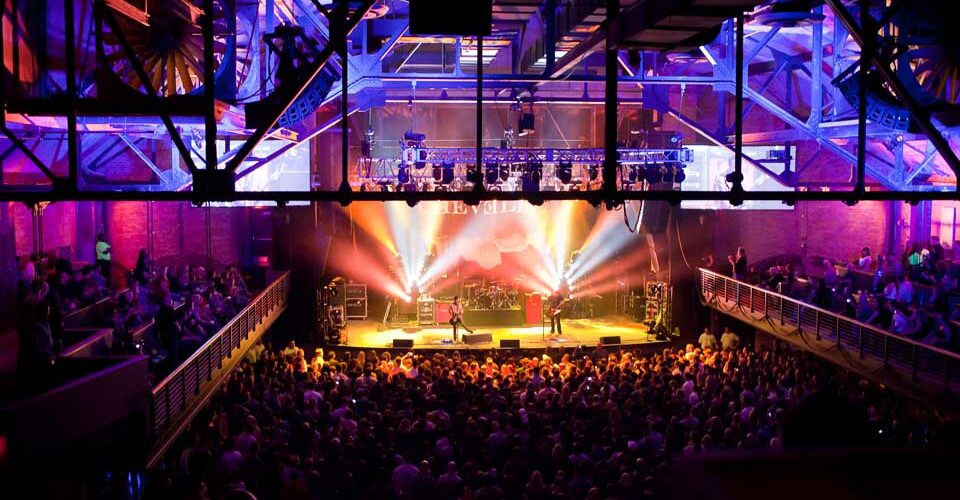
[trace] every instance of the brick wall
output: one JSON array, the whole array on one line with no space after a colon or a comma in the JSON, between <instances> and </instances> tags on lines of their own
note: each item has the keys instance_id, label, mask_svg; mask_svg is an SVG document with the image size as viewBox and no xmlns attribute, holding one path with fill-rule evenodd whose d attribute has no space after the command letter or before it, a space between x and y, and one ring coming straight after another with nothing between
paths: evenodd
<instances>
[{"instance_id":1,"label":"brick wall","mask_svg":"<svg viewBox=\"0 0 960 500\"><path fill-rule=\"evenodd\" d=\"M139 250L148 246L147 235L147 202L124 202L111 202L107 204L106 217L106 234L107 240L112 246L112 259L124 267L130 269L135 266Z\"/></svg>"}]
</instances>

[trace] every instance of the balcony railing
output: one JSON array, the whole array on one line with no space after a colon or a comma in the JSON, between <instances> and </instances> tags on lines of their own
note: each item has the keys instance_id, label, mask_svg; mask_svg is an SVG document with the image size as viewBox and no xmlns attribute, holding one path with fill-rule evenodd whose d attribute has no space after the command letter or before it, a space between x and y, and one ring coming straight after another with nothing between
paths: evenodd
<instances>
[{"instance_id":1,"label":"balcony railing","mask_svg":"<svg viewBox=\"0 0 960 500\"><path fill-rule=\"evenodd\" d=\"M860 360L872 361L909 377L911 381L939 385L953 393L960 393L960 355L882 330L874 326L851 319L841 315L701 268L699 275L700 294L705 302L721 311L755 320L767 321L776 330L787 328L811 335L820 343L831 343L841 350L856 355Z\"/></svg>"},{"instance_id":2,"label":"balcony railing","mask_svg":"<svg viewBox=\"0 0 960 500\"><path fill-rule=\"evenodd\" d=\"M249 348L256 338L251 338L251 334L262 333L271 317L276 317L287 305L290 277L288 272L281 275L259 294L238 314L157 385L152 389L151 412L151 429L154 437L162 441L162 436L171 434L171 427L189 418L199 405L239 361L234 357Z\"/></svg>"}]
</instances>

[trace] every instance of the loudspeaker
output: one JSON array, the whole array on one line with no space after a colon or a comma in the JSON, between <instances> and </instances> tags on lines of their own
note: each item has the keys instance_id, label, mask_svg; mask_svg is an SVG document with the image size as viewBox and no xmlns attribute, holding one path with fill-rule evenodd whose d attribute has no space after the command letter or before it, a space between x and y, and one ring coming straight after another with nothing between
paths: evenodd
<instances>
[{"instance_id":1,"label":"loudspeaker","mask_svg":"<svg viewBox=\"0 0 960 500\"><path fill-rule=\"evenodd\" d=\"M488 342L492 342L492 333L474 333L472 334L463 334L462 337L464 343L469 344L481 343Z\"/></svg>"},{"instance_id":2,"label":"loudspeaker","mask_svg":"<svg viewBox=\"0 0 960 500\"><path fill-rule=\"evenodd\" d=\"M416 35L444 35L485 36L491 34L492 24L492 0L409 0L409 21L410 33Z\"/></svg>"},{"instance_id":3,"label":"loudspeaker","mask_svg":"<svg viewBox=\"0 0 960 500\"><path fill-rule=\"evenodd\" d=\"M616 345L621 345L621 336L605 336L600 338L601 343L605 346Z\"/></svg>"},{"instance_id":4,"label":"loudspeaker","mask_svg":"<svg viewBox=\"0 0 960 500\"><path fill-rule=\"evenodd\" d=\"M413 339L406 339L397 338L393 339L392 348L413 348L414 344Z\"/></svg>"},{"instance_id":5,"label":"loudspeaker","mask_svg":"<svg viewBox=\"0 0 960 500\"><path fill-rule=\"evenodd\" d=\"M519 339L500 339L500 349L520 349L520 343Z\"/></svg>"},{"instance_id":6,"label":"loudspeaker","mask_svg":"<svg viewBox=\"0 0 960 500\"><path fill-rule=\"evenodd\" d=\"M671 210L669 203L665 201L649 200L643 200L642 218L640 224L639 232L643 234L660 234L665 232L668 224Z\"/></svg>"}]
</instances>

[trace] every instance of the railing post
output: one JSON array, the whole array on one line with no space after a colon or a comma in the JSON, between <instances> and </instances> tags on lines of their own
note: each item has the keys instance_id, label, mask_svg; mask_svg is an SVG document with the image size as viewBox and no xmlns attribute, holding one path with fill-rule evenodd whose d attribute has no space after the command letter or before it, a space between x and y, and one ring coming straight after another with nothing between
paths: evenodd
<instances>
[{"instance_id":1,"label":"railing post","mask_svg":"<svg viewBox=\"0 0 960 500\"><path fill-rule=\"evenodd\" d=\"M858 341L858 350L859 358L863 360L863 327L862 325L858 325L859 330Z\"/></svg>"},{"instance_id":2,"label":"railing post","mask_svg":"<svg viewBox=\"0 0 960 500\"><path fill-rule=\"evenodd\" d=\"M753 288L752 287L748 289L749 291L748 299L750 303L750 310L751 314L754 313L753 289Z\"/></svg>"},{"instance_id":3,"label":"railing post","mask_svg":"<svg viewBox=\"0 0 960 500\"><path fill-rule=\"evenodd\" d=\"M918 354L917 345L913 343L912 348L913 346L912 373L912 379L914 382L917 381L918 365Z\"/></svg>"},{"instance_id":4,"label":"railing post","mask_svg":"<svg viewBox=\"0 0 960 500\"><path fill-rule=\"evenodd\" d=\"M784 316L784 302L783 297L779 297L780 309L780 325L783 326L785 325Z\"/></svg>"},{"instance_id":5,"label":"railing post","mask_svg":"<svg viewBox=\"0 0 960 500\"><path fill-rule=\"evenodd\" d=\"M816 340L819 341L821 340L821 324L819 310L814 310L815 312L816 337Z\"/></svg>"},{"instance_id":6,"label":"railing post","mask_svg":"<svg viewBox=\"0 0 960 500\"><path fill-rule=\"evenodd\" d=\"M836 316L836 344L839 348L841 345L841 320L840 316Z\"/></svg>"},{"instance_id":7,"label":"railing post","mask_svg":"<svg viewBox=\"0 0 960 500\"><path fill-rule=\"evenodd\" d=\"M762 311L764 319L768 318L768 311L767 307L768 295L765 291L762 295L763 301L763 311Z\"/></svg>"},{"instance_id":8,"label":"railing post","mask_svg":"<svg viewBox=\"0 0 960 500\"><path fill-rule=\"evenodd\" d=\"M887 368L888 362L888 352L889 336L885 335L883 335L884 342L883 345L883 366Z\"/></svg>"}]
</instances>

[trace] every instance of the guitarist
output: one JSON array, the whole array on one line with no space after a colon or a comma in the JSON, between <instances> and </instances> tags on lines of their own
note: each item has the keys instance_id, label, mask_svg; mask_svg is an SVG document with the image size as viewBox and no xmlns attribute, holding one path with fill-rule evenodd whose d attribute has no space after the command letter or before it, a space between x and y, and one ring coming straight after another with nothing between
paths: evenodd
<instances>
[{"instance_id":1,"label":"guitarist","mask_svg":"<svg viewBox=\"0 0 960 500\"><path fill-rule=\"evenodd\" d=\"M455 296L452 303L449 306L448 310L451 317L450 322L453 328L453 339L454 343L459 342L458 337L458 326L461 327L472 335L473 331L463 323L463 306L460 300L459 296Z\"/></svg>"},{"instance_id":2,"label":"guitarist","mask_svg":"<svg viewBox=\"0 0 960 500\"><path fill-rule=\"evenodd\" d=\"M549 313L551 324L550 334L562 335L562 329L560 319L560 315L562 311L561 307L565 301L564 296L558 291L553 294L549 299Z\"/></svg>"}]
</instances>

